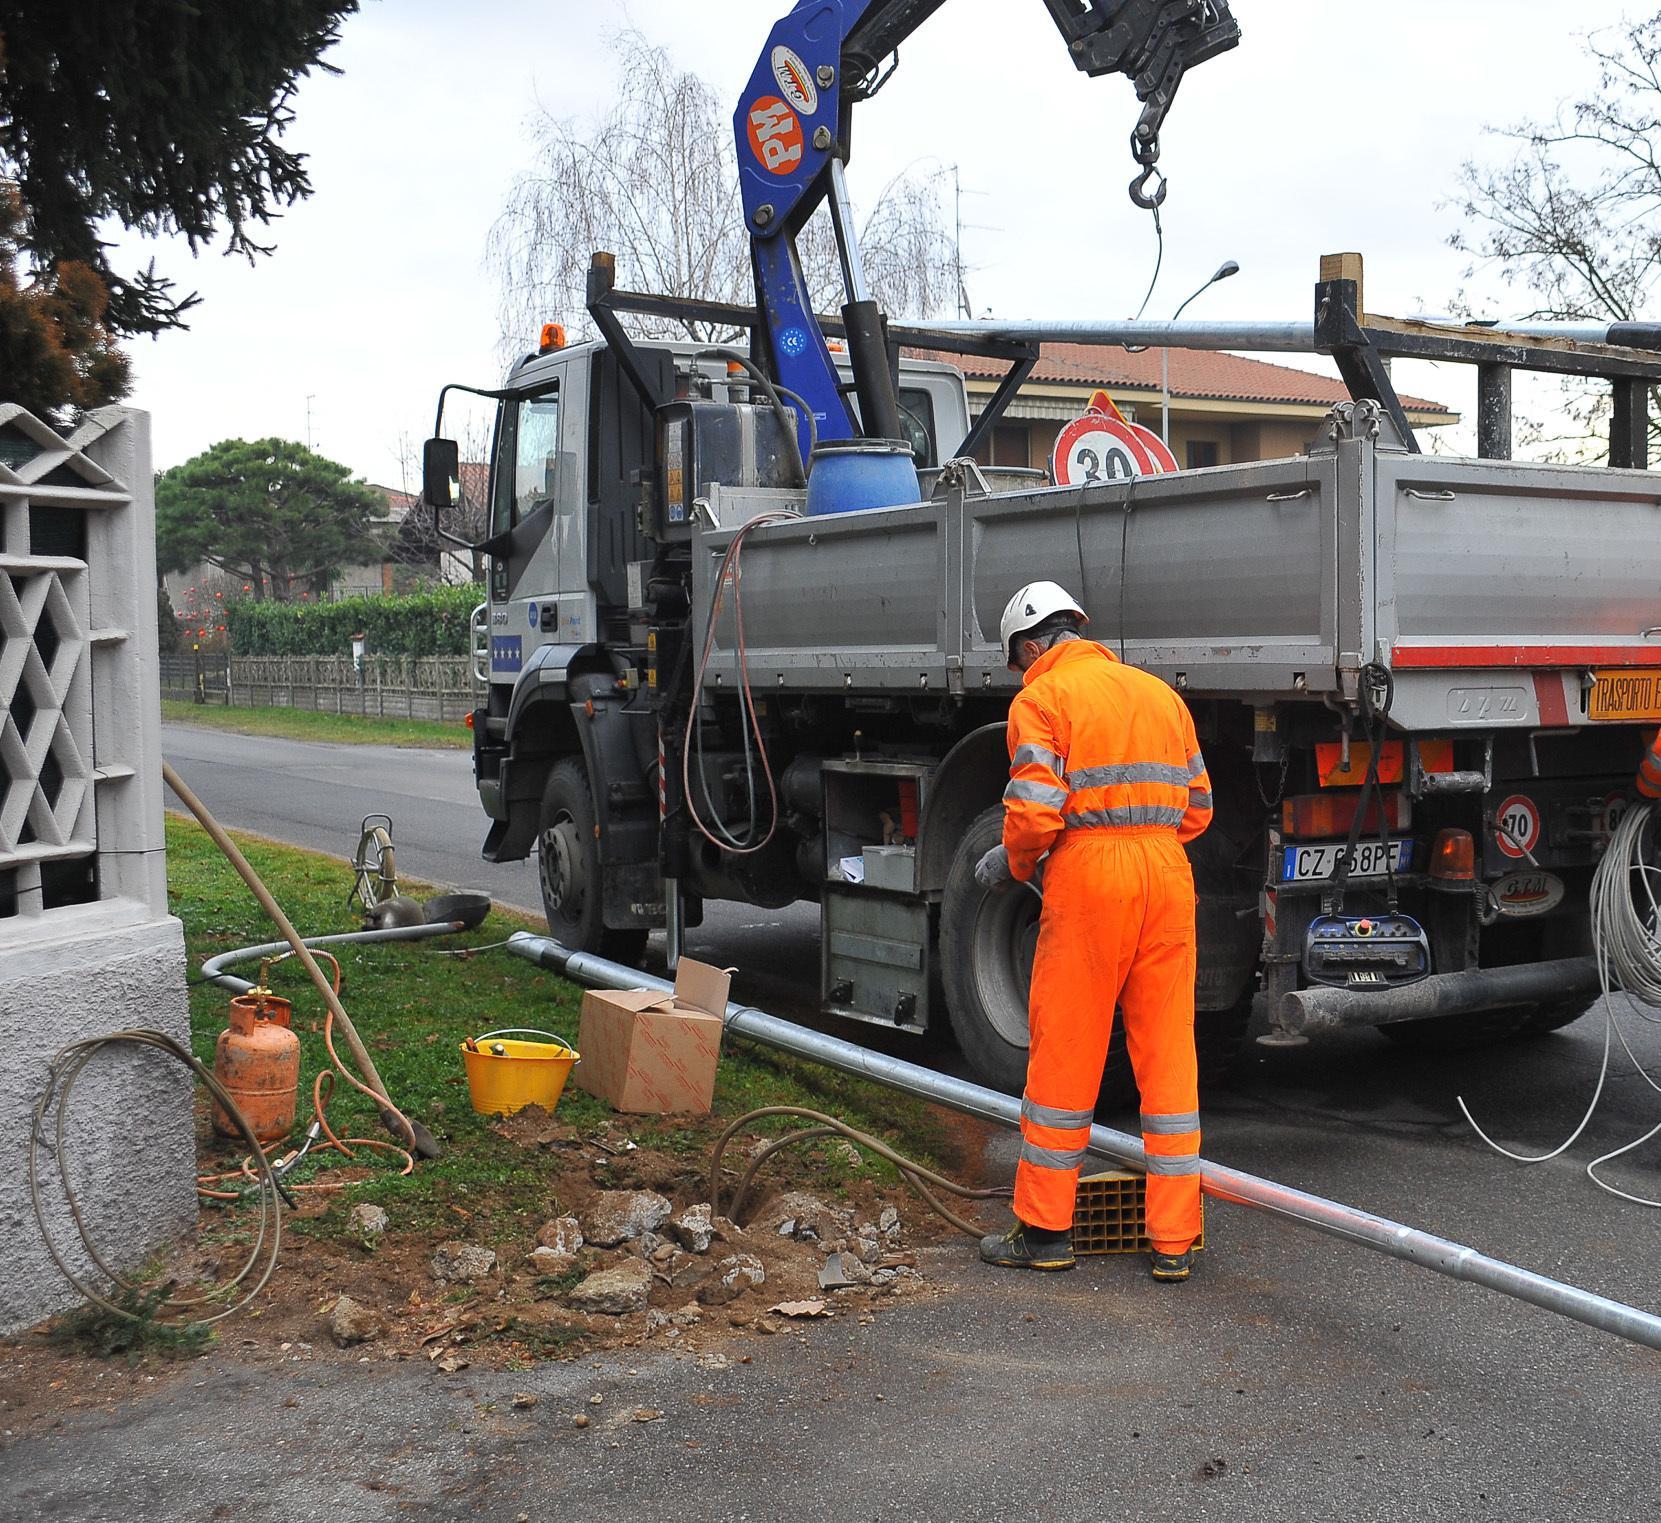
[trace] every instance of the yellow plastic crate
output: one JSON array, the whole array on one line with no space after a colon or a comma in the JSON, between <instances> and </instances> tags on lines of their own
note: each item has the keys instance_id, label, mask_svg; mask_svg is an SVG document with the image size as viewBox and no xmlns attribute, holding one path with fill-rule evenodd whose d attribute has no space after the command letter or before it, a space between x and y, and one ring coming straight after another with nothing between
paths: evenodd
<instances>
[{"instance_id":1,"label":"yellow plastic crate","mask_svg":"<svg viewBox=\"0 0 1661 1523\"><path fill-rule=\"evenodd\" d=\"M1129 1171L1110 1171L1080 1178L1074 1211L1073 1246L1076 1255L1150 1252L1151 1246L1145 1232L1145 1176ZM1202 1230L1194 1248L1205 1247L1202 1214Z\"/></svg>"}]
</instances>

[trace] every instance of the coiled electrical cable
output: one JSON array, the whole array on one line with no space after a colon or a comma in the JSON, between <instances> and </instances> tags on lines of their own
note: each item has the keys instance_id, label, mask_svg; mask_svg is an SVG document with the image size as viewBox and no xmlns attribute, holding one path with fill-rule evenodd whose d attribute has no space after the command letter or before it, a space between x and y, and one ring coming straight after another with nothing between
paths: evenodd
<instances>
[{"instance_id":1,"label":"coiled electrical cable","mask_svg":"<svg viewBox=\"0 0 1661 1523\"><path fill-rule=\"evenodd\" d=\"M1653 804L1629 807L1615 827L1608 847L1594 874L1590 894L1593 939L1605 1017L1604 1041L1598 1078L1581 1121L1558 1146L1542 1154L1525 1154L1508 1149L1489 1136L1473 1117L1462 1095L1455 1098L1463 1115L1486 1145L1512 1160L1530 1165L1557 1158L1577 1141L1593 1118L1607 1084L1613 1047L1617 1040L1641 1079L1660 1095L1661 1087L1637 1057L1617 1017L1613 994L1624 991L1641 1004L1661 1009L1661 903L1656 894L1661 867L1650 858L1656 832L1651 828L1661 817ZM1661 1133L1661 1122L1632 1141L1592 1160L1586 1167L1587 1176L1603 1190L1636 1204L1661 1208L1661 1200L1634 1195L1598 1177L1598 1167L1631 1152ZM1637 1013L1650 1023L1661 1023L1661 1016L1639 1008Z\"/></svg>"},{"instance_id":2,"label":"coiled electrical cable","mask_svg":"<svg viewBox=\"0 0 1661 1523\"><path fill-rule=\"evenodd\" d=\"M716 846L735 855L751 855L765 848L777 831L781 813L777 791L751 687L742 598L742 549L748 535L763 524L795 520L801 515L788 511L760 513L737 529L717 568L708 619L693 682L682 742L682 793L692 825ZM741 839L726 828L709 798L698 718L704 679L713 654L719 618L729 581L733 587L736 655L739 679L738 698L750 803L749 834ZM752 736L769 796L770 818L765 832L758 835L754 765L750 744ZM700 784L712 819L707 823L699 813L691 786L691 769L696 750Z\"/></svg>"},{"instance_id":3,"label":"coiled electrical cable","mask_svg":"<svg viewBox=\"0 0 1661 1523\"><path fill-rule=\"evenodd\" d=\"M46 1249L67 1281L88 1301L115 1316L139 1323L157 1320L156 1314L142 1315L114 1301L69 1264L52 1237L40 1175L39 1154L43 1149L55 1158L62 1193L86 1255L114 1289L138 1299L147 1288L124 1277L107 1263L95 1242L70 1179L66 1117L73 1088L81 1073L100 1051L117 1045L157 1051L185 1065L212 1095L248 1143L255 1166L259 1214L254 1243L244 1264L228 1281L196 1296L166 1296L155 1312L185 1310L182 1322L199 1326L218 1322L247 1306L262 1291L276 1269L281 1241L281 1182L235 1099L215 1075L175 1039L158 1031L134 1028L70 1043L52 1057L46 1085L33 1111L28 1148L28 1177L32 1205ZM210 1315L191 1315L188 1310L225 1299L254 1272L263 1257L264 1263L253 1283L236 1302ZM56 1112L50 1140L46 1136L46 1117L54 1107Z\"/></svg>"}]
</instances>

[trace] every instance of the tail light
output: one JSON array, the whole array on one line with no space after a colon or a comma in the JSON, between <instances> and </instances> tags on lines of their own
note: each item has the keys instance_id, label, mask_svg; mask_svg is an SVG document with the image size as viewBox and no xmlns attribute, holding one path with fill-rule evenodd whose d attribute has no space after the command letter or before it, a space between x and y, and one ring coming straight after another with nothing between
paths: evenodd
<instances>
[{"instance_id":1,"label":"tail light","mask_svg":"<svg viewBox=\"0 0 1661 1523\"><path fill-rule=\"evenodd\" d=\"M1361 793L1354 792L1342 794L1314 794L1293 796L1284 800L1282 807L1282 827L1287 835L1298 838L1317 838L1347 836L1353 826L1361 804ZM1407 797L1398 791L1382 794L1385 824L1389 830L1405 829L1411 824L1411 805ZM1377 831L1379 827L1379 808L1370 802L1362 827L1364 831Z\"/></svg>"},{"instance_id":2,"label":"tail light","mask_svg":"<svg viewBox=\"0 0 1661 1523\"><path fill-rule=\"evenodd\" d=\"M1432 847L1428 868L1429 877L1445 881L1468 882L1475 879L1475 847L1473 835L1464 829L1444 829L1437 834Z\"/></svg>"}]
</instances>

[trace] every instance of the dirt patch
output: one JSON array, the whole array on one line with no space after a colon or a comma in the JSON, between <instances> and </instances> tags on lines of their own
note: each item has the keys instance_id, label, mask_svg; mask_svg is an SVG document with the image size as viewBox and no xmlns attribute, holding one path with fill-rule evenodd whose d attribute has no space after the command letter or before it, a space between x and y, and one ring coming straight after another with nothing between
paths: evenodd
<instances>
[{"instance_id":1,"label":"dirt patch","mask_svg":"<svg viewBox=\"0 0 1661 1523\"><path fill-rule=\"evenodd\" d=\"M447 1207L447 1222L409 1231L391 1202L384 1234L355 1238L347 1223L356 1191L308 1192L286 1217L281 1265L254 1305L218 1326L217 1352L250 1363L419 1361L444 1374L471 1367L525 1369L539 1361L625 1348L685 1349L713 1363L748 1359L744 1344L825 1317L868 1317L904 1300L938 1293L926 1276L927 1248L960 1237L892 1177L876 1177L869 1161L844 1155L844 1181L831 1189L810 1151L788 1147L762 1164L737 1223L716 1217L704 1251L699 1233L676 1234L676 1219L709 1199L708 1160L723 1123L713 1119L675 1126L672 1148L622 1117L585 1131L533 1108L494 1126L524 1153L529 1192L509 1178ZM92 1357L61 1338L61 1319L0 1343L0 1435L49 1428L71 1410L112 1406L185 1376L193 1361L146 1355L137 1365ZM603 1192L649 1192L669 1202L670 1218L615 1247L584 1244L557 1275L530 1258L544 1224L564 1216L588 1222ZM224 1279L246 1259L248 1245L232 1227L239 1211L205 1206L195 1239L176 1253L169 1271L184 1286ZM633 1310L583 1312L577 1291L592 1276L620 1267L622 1282L647 1288ZM452 1240L494 1251L495 1262L481 1278L459 1282L434 1277L434 1251ZM953 1118L941 1166L959 1177L977 1175L986 1129ZM755 1155L783 1130L735 1136L725 1160L722 1211ZM331 1336L328 1315L343 1295L357 1304L374 1335L340 1348Z\"/></svg>"}]
</instances>

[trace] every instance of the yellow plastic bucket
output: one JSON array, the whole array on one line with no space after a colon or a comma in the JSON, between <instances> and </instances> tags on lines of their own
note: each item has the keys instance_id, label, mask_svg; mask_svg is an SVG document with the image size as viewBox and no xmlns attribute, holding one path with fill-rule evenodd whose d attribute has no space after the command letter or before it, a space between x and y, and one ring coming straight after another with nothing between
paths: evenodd
<instances>
[{"instance_id":1,"label":"yellow plastic bucket","mask_svg":"<svg viewBox=\"0 0 1661 1523\"><path fill-rule=\"evenodd\" d=\"M553 1112L579 1054L557 1035L530 1028L503 1028L460 1043L473 1109L481 1115L508 1115L533 1104ZM546 1039L536 1041L514 1040L513 1036L532 1036Z\"/></svg>"}]
</instances>

